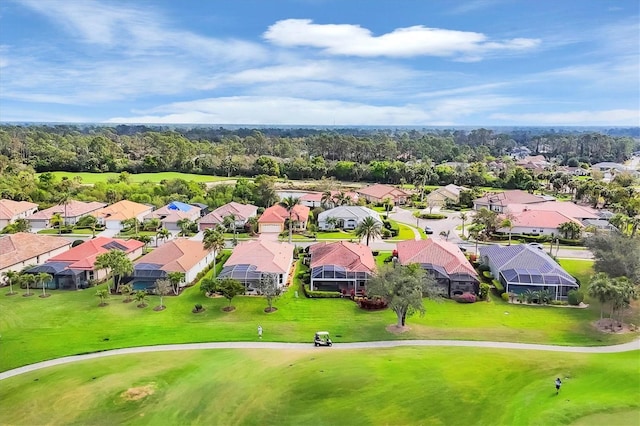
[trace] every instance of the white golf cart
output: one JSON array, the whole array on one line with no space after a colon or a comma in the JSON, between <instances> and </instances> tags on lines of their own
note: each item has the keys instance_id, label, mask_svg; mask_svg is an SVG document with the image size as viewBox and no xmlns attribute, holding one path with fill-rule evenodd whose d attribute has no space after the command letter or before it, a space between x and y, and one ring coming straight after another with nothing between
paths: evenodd
<instances>
[{"instance_id":1,"label":"white golf cart","mask_svg":"<svg viewBox=\"0 0 640 426\"><path fill-rule=\"evenodd\" d=\"M319 331L315 333L314 342L314 346L318 347L319 346L332 346L332 342L329 336L329 332L325 331Z\"/></svg>"}]
</instances>

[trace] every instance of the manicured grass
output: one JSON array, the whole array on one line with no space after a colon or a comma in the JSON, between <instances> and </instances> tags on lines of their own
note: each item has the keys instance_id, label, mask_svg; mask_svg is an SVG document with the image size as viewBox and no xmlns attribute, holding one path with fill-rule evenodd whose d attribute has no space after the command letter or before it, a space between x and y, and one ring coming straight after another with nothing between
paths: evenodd
<instances>
[{"instance_id":1,"label":"manicured grass","mask_svg":"<svg viewBox=\"0 0 640 426\"><path fill-rule=\"evenodd\" d=\"M26 364L67 355L116 348L157 344L214 341L246 341L254 338L256 323L265 328L265 340L299 342L307 341L312 333L322 328L342 336L341 341L360 341L406 339L455 339L488 340L587 346L611 344L632 340L636 335L601 334L591 324L599 315L599 308L575 309L508 304L499 299L467 305L447 300L441 302L425 301L427 312L424 317L415 316L408 319L411 330L401 335L391 334L384 329L395 322L395 315L389 310L372 312L360 310L352 301L340 299L318 299L294 298L294 289L302 296L302 288L294 286L275 302L278 311L265 315L266 301L260 297L242 296L232 300L236 310L230 313L221 312L227 301L222 298L206 298L196 286L187 289L178 297L165 297L166 310L157 313L151 309L159 304L158 296L149 296L149 308L140 309L133 303L122 303L122 296L112 296L107 307L99 307L95 288L79 291L49 291L53 296L45 299L36 297L4 296L5 290L0 295L0 371ZM207 309L198 315L190 312L197 302Z\"/></svg>"},{"instance_id":2,"label":"manicured grass","mask_svg":"<svg viewBox=\"0 0 640 426\"><path fill-rule=\"evenodd\" d=\"M398 227L399 231L399 235L389 240L392 241L396 241L411 240L415 239L415 235L413 231L413 227L410 226L403 223L398 222L391 219L387 219L393 227Z\"/></svg>"},{"instance_id":3,"label":"manicured grass","mask_svg":"<svg viewBox=\"0 0 640 426\"><path fill-rule=\"evenodd\" d=\"M92 235L93 231L91 229L81 228L74 228L71 233L63 233L59 235L63 236L82 235ZM38 234L54 235L58 235L59 231L56 229L45 229L38 231ZM101 232L100 230L96 230L95 233L97 234Z\"/></svg>"},{"instance_id":4,"label":"manicured grass","mask_svg":"<svg viewBox=\"0 0 640 426\"><path fill-rule=\"evenodd\" d=\"M638 351L618 354L580 354L471 348L426 348L412 347L356 350L314 349L310 344L309 349L296 351L260 350L214 350L124 355L49 368L4 380L0 389L0 423L28 425L37 424L255 424L400 425L423 424L464 425L528 425L595 424L590 420L607 413L603 419L619 419L626 423L607 422L598 424L631 424L624 420L637 420L640 409L637 380L629 379L638 377ZM564 383L557 397L552 380L560 376ZM585 424L578 419L587 415ZM135 390L147 390L147 394Z\"/></svg>"},{"instance_id":5,"label":"manicured grass","mask_svg":"<svg viewBox=\"0 0 640 426\"><path fill-rule=\"evenodd\" d=\"M379 255L375 257L374 257L376 264L377 267L379 268L389 265L384 263L384 260L388 257L392 255L392 251L379 251Z\"/></svg>"},{"instance_id":6,"label":"manicured grass","mask_svg":"<svg viewBox=\"0 0 640 426\"><path fill-rule=\"evenodd\" d=\"M130 182L139 183L147 181L159 183L163 180L182 179L189 181L204 182L211 182L235 179L218 176L191 174L175 172L160 172L156 173L151 173L129 174ZM93 184L101 182L105 182L110 179L117 179L120 174L113 172L102 173L72 172L67 172L57 171L51 173L55 176L60 179L64 177L71 179L75 177L80 177L83 184Z\"/></svg>"}]
</instances>

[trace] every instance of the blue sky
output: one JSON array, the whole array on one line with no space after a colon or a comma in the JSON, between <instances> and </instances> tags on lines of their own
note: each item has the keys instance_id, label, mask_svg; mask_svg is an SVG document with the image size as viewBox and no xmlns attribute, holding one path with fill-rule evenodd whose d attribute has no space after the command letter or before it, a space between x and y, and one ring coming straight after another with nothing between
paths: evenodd
<instances>
[{"instance_id":1,"label":"blue sky","mask_svg":"<svg viewBox=\"0 0 640 426\"><path fill-rule=\"evenodd\" d=\"M4 0L0 2L0 121L154 123L347 125L640 125L640 8L638 0L472 0L468 1L426 0L188 0L176 1Z\"/></svg>"}]
</instances>

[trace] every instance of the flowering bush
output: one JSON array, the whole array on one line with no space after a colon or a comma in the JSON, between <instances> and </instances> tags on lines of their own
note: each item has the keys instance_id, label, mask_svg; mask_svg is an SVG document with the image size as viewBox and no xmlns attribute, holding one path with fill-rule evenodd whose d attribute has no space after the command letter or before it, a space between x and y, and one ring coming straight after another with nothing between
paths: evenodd
<instances>
[{"instance_id":1,"label":"flowering bush","mask_svg":"<svg viewBox=\"0 0 640 426\"><path fill-rule=\"evenodd\" d=\"M455 298L453 299L460 303L475 303L476 301L476 297L474 294L466 292L461 295L453 297Z\"/></svg>"}]
</instances>

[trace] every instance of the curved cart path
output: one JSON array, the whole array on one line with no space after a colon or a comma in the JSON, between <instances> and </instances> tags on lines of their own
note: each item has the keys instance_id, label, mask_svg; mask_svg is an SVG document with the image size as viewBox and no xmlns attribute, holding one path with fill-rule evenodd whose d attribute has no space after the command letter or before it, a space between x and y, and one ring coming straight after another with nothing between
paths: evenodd
<instances>
[{"instance_id":1,"label":"curved cart path","mask_svg":"<svg viewBox=\"0 0 640 426\"><path fill-rule=\"evenodd\" d=\"M640 350L640 339L620 345L588 347L547 345L503 342L451 340L410 340L339 343L333 345L331 349L327 348L321 348L315 349L313 345L308 343L249 342L219 342L165 345L135 347L111 350L81 355L69 356L28 365L0 373L0 380L49 367L82 361L118 355L158 352L217 349L267 349L290 350L335 350L373 348L383 348L407 346L452 347L470 347L561 352L584 353L614 353Z\"/></svg>"}]
</instances>

